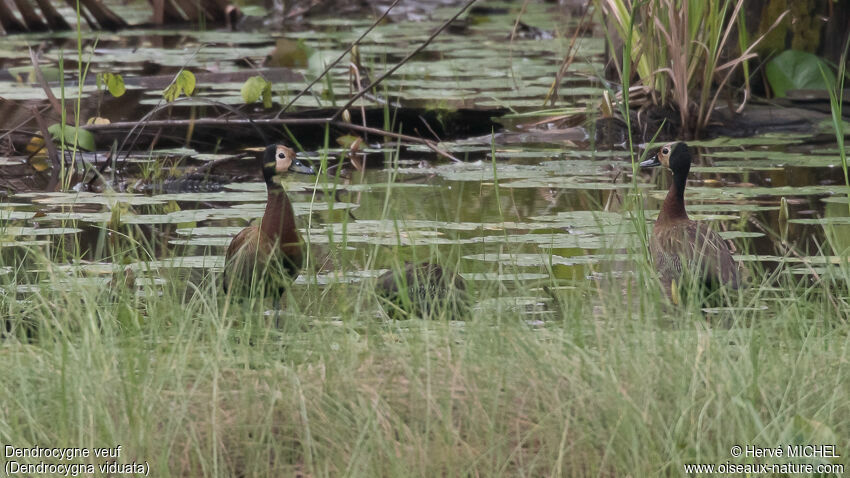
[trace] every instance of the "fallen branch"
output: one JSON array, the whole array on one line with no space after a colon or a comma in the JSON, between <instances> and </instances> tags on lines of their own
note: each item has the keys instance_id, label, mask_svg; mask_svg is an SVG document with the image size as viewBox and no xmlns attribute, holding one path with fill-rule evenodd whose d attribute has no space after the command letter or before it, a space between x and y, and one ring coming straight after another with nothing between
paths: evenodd
<instances>
[{"instance_id":1,"label":"fallen branch","mask_svg":"<svg viewBox=\"0 0 850 478\"><path fill-rule=\"evenodd\" d=\"M116 122L105 124L88 124L80 127L89 131L104 131L130 129L137 128L141 126L148 127L166 127L183 126L187 127L191 125L198 126L218 126L241 125L249 125L252 123L258 125L273 125L294 124L298 125L309 124L323 124L332 121L331 118L275 118L253 119L209 118L183 119L146 120L144 118L138 121L132 121ZM197 98L192 98L192 100L197 100Z\"/></svg>"},{"instance_id":2,"label":"fallen branch","mask_svg":"<svg viewBox=\"0 0 850 478\"><path fill-rule=\"evenodd\" d=\"M375 128L361 126L336 120L330 122L330 124L341 128L346 128L366 133L386 136L423 144L436 153L455 162L463 162L446 151L440 149L435 142L424 138L419 138L398 133L395 133Z\"/></svg>"},{"instance_id":3,"label":"fallen branch","mask_svg":"<svg viewBox=\"0 0 850 478\"><path fill-rule=\"evenodd\" d=\"M275 118L253 119L209 118L193 119L143 120L139 122L118 122L106 124L94 124L82 126L82 128L91 131L105 131L131 129L130 133L140 126L151 127L175 127L182 126L187 127L191 125L216 126L224 127L229 126L293 125L328 124L341 128L372 134L400 139L414 143L423 144L438 154L456 162L460 162L460 160L438 147L436 143L430 140L374 128L357 125L329 118Z\"/></svg>"}]
</instances>

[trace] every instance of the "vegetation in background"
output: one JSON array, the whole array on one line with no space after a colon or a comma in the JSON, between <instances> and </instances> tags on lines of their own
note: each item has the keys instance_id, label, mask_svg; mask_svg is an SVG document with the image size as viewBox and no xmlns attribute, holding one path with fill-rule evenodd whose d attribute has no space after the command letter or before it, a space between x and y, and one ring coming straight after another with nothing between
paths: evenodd
<instances>
[{"instance_id":1,"label":"vegetation in background","mask_svg":"<svg viewBox=\"0 0 850 478\"><path fill-rule=\"evenodd\" d=\"M850 174L848 170L847 152L845 148L845 123L843 119L842 112L844 97L844 86L847 73L846 69L848 49L850 49L850 39L848 39L839 62L837 80L831 77L831 71L824 65L818 62L819 72L821 73L824 84L828 86L828 92L830 101L832 126L836 137L836 141L844 175L845 184L847 187L848 208L850 209Z\"/></svg>"},{"instance_id":2,"label":"vegetation in background","mask_svg":"<svg viewBox=\"0 0 850 478\"><path fill-rule=\"evenodd\" d=\"M245 81L241 88L241 95L246 104L250 104L262 99L263 107L266 108L271 108L272 104L272 83L261 76L258 75L250 78Z\"/></svg>"},{"instance_id":3,"label":"vegetation in background","mask_svg":"<svg viewBox=\"0 0 850 478\"><path fill-rule=\"evenodd\" d=\"M786 96L786 91L794 89L820 89L825 90L833 88L835 81L834 74L825 61L811 53L793 50L787 50L773 57L765 66L765 75L775 96L780 97Z\"/></svg>"},{"instance_id":4,"label":"vegetation in background","mask_svg":"<svg viewBox=\"0 0 850 478\"><path fill-rule=\"evenodd\" d=\"M710 120L715 105L722 94L730 94L726 89L737 89L737 85L730 85L729 81L734 71L741 65L747 75L746 62L756 56L753 52L765 35L749 43L747 34L732 35L733 31L745 32L743 13L744 0L703 1L699 0L648 0L644 1L618 0L597 0L597 4L615 29L608 32L608 41L617 52L616 37L631 45L630 57L638 80L637 84L648 97L650 106L673 107L678 111L681 129L686 137L697 136ZM615 61L622 78L626 71ZM774 26L784 18L784 13L775 21ZM729 57L732 50L737 50L737 56ZM749 83L747 79L744 86L748 90ZM745 90L744 101L749 93Z\"/></svg>"},{"instance_id":5,"label":"vegetation in background","mask_svg":"<svg viewBox=\"0 0 850 478\"><path fill-rule=\"evenodd\" d=\"M104 85L113 97L120 97L125 93L126 89L123 76L117 73L105 72L103 73L99 73L96 78L98 90Z\"/></svg>"},{"instance_id":6,"label":"vegetation in background","mask_svg":"<svg viewBox=\"0 0 850 478\"><path fill-rule=\"evenodd\" d=\"M171 102L179 98L181 94L185 94L187 96L191 96L195 90L196 83L196 79L193 73L190 71L183 69L177 73L174 80L163 92L163 96L167 102Z\"/></svg>"}]
</instances>

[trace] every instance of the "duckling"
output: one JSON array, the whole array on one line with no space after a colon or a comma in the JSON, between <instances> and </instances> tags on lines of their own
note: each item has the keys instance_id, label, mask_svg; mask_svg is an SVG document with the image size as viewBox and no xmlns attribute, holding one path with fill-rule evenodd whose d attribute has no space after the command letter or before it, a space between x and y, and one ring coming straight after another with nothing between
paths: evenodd
<instances>
[{"instance_id":1,"label":"duckling","mask_svg":"<svg viewBox=\"0 0 850 478\"><path fill-rule=\"evenodd\" d=\"M428 262L417 264L406 261L404 269L387 271L378 278L376 288L379 295L387 301L388 315L395 318L401 318L413 316L423 316L437 318L444 312L449 320L459 319L466 315L469 307L465 280L457 273L444 270L440 265Z\"/></svg>"},{"instance_id":2,"label":"duckling","mask_svg":"<svg viewBox=\"0 0 850 478\"><path fill-rule=\"evenodd\" d=\"M711 289L721 285L737 290L741 283L741 277L728 245L719 235L705 224L690 220L685 209L684 194L686 183L692 160L691 151L685 142L673 142L663 146L649 159L640 163L641 168L656 167L662 165L673 172L673 180L656 221L650 243L650 251L660 278L661 286L670 299L675 303L679 302L678 289L683 280L685 270L694 271L696 277L706 286Z\"/></svg>"},{"instance_id":3,"label":"duckling","mask_svg":"<svg viewBox=\"0 0 850 478\"><path fill-rule=\"evenodd\" d=\"M262 280L264 289L268 295L276 294L280 298L290 281L300 273L303 262L302 241L295 224L295 215L290 201L283 187L275 180L278 175L293 172L304 174L316 174L313 169L296 158L295 151L284 145L278 144L266 147L262 156L258 158L258 165L261 169L267 188L267 204L259 226L248 226L238 233L231 242L226 252L224 275L224 288L225 292L247 289L253 281Z\"/></svg>"}]
</instances>

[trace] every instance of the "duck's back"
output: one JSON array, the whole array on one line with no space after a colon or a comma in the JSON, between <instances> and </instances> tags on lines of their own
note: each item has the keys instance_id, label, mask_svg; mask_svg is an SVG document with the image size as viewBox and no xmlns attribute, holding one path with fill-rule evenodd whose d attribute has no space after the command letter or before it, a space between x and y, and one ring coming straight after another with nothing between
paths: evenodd
<instances>
[{"instance_id":1,"label":"duck's back","mask_svg":"<svg viewBox=\"0 0 850 478\"><path fill-rule=\"evenodd\" d=\"M650 244L650 249L665 292L670 294L672 281L682 276L684 269L697 270L704 282L722 284L735 289L741 284L738 268L725 241L705 224L689 220L678 221L656 224Z\"/></svg>"}]
</instances>

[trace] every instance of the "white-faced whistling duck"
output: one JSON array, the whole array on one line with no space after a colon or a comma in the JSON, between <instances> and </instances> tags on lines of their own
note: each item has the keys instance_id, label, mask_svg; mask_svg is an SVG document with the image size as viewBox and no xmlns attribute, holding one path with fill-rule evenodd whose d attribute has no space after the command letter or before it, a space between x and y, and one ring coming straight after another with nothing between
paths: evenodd
<instances>
[{"instance_id":1,"label":"white-faced whistling duck","mask_svg":"<svg viewBox=\"0 0 850 478\"><path fill-rule=\"evenodd\" d=\"M387 271L378 278L376 286L378 294L386 300L385 310L390 317L398 319L417 316L422 317L438 318L442 316L450 320L461 319L468 313L469 304L465 281L457 273L444 270L440 265L428 262L417 264L406 262L403 269Z\"/></svg>"},{"instance_id":2,"label":"white-faced whistling duck","mask_svg":"<svg viewBox=\"0 0 850 478\"><path fill-rule=\"evenodd\" d=\"M253 282L260 281L267 295L277 294L277 299L281 296L292 279L298 275L303 263L302 242L295 223L295 215L290 201L277 176L291 172L306 174L315 174L314 170L296 158L295 151L285 145L269 145L258 160L267 188L267 203L260 225L246 227L235 236L227 249L224 273L224 291L245 291Z\"/></svg>"},{"instance_id":3,"label":"white-faced whistling duck","mask_svg":"<svg viewBox=\"0 0 850 478\"><path fill-rule=\"evenodd\" d=\"M690 220L685 209L684 193L692 159L689 147L683 142L673 142L663 146L649 159L640 163L641 168L655 167L661 165L671 170L673 174L673 180L656 221L650 243L650 251L653 257L663 290L674 303L679 303L678 289L683 281L684 271L696 278L710 290L722 285L736 290L741 284L740 274L727 243L714 231L705 224Z\"/></svg>"}]
</instances>

